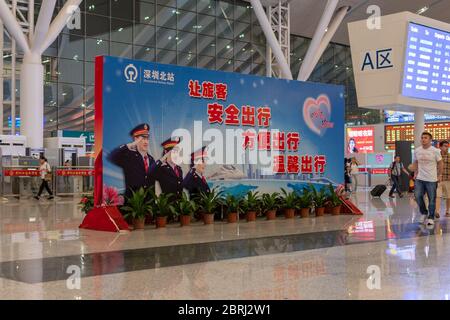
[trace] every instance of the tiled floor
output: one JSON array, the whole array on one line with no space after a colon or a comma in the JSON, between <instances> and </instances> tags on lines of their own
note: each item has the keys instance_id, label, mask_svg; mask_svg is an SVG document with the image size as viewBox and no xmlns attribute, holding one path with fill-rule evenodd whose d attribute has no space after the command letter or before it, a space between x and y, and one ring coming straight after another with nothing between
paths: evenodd
<instances>
[{"instance_id":1,"label":"tiled floor","mask_svg":"<svg viewBox=\"0 0 450 320\"><path fill-rule=\"evenodd\" d=\"M352 197L365 214L361 216L348 215L288 220L281 218L274 221L241 222L237 224L217 223L210 227L197 223L189 227L170 226L165 229L149 229L122 234L77 229L83 217L77 206L78 199L60 199L56 202L42 200L38 203L25 200L0 203L0 299L255 299L448 299L450 294L450 228L449 219L441 218L432 231L419 227L415 202L412 198L394 199L371 199L364 190ZM368 280L370 270L375 270L373 278Z\"/></svg>"}]
</instances>

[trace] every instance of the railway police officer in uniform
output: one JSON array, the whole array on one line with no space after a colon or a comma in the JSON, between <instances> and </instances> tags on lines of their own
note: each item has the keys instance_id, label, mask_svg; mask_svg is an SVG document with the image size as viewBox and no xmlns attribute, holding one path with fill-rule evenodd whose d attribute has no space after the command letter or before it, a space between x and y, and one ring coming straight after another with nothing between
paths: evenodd
<instances>
[{"instance_id":1,"label":"railway police officer in uniform","mask_svg":"<svg viewBox=\"0 0 450 320\"><path fill-rule=\"evenodd\" d=\"M161 189L161 193L172 194L174 200L181 198L183 190L182 184L183 180L183 173L181 167L176 164L178 158L178 154L179 150L177 145L182 141L178 137L174 139L168 139L161 144L163 148L163 157L156 162L155 179L159 182Z\"/></svg>"},{"instance_id":2,"label":"railway police officer in uniform","mask_svg":"<svg viewBox=\"0 0 450 320\"><path fill-rule=\"evenodd\" d=\"M206 180L204 176L205 167L205 163L207 155L206 150L205 152L206 147L204 146L199 150L191 154L191 168L186 176L183 181L183 187L189 191L190 197L191 199L197 197L201 192L206 193L210 192L210 189Z\"/></svg>"},{"instance_id":3,"label":"railway police officer in uniform","mask_svg":"<svg viewBox=\"0 0 450 320\"><path fill-rule=\"evenodd\" d=\"M154 187L155 181L154 174L156 170L156 163L152 156L148 153L149 143L149 125L145 123L137 126L129 132L133 139L133 142L118 147L111 152L108 157L109 161L122 168L125 179L125 187L126 185L125 197L127 198L131 197L133 191L138 191L142 186L145 190L150 187Z\"/></svg>"}]
</instances>

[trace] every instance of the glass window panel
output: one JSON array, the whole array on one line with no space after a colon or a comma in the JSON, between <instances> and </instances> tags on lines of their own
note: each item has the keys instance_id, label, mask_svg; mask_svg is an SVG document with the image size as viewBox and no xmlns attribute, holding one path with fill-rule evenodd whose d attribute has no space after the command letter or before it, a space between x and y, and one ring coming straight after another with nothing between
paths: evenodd
<instances>
[{"instance_id":1,"label":"glass window panel","mask_svg":"<svg viewBox=\"0 0 450 320\"><path fill-rule=\"evenodd\" d=\"M84 60L84 37L71 36L67 34L62 34L58 37L59 43L59 57L76 60Z\"/></svg>"},{"instance_id":2,"label":"glass window panel","mask_svg":"<svg viewBox=\"0 0 450 320\"><path fill-rule=\"evenodd\" d=\"M216 70L225 71L234 71L234 67L233 60L231 59L225 59L217 58L216 61Z\"/></svg>"},{"instance_id":3,"label":"glass window panel","mask_svg":"<svg viewBox=\"0 0 450 320\"><path fill-rule=\"evenodd\" d=\"M216 14L219 18L220 17L228 19L234 19L234 7L232 3L223 1L217 1L216 8Z\"/></svg>"},{"instance_id":4,"label":"glass window panel","mask_svg":"<svg viewBox=\"0 0 450 320\"><path fill-rule=\"evenodd\" d=\"M252 74L262 76L266 76L266 68L264 64L253 64L252 69L251 75Z\"/></svg>"},{"instance_id":5,"label":"glass window panel","mask_svg":"<svg viewBox=\"0 0 450 320\"><path fill-rule=\"evenodd\" d=\"M155 34L155 27L150 25L140 24L136 24L134 30L134 44L148 46L153 47L157 44L155 44L156 39Z\"/></svg>"},{"instance_id":6,"label":"glass window panel","mask_svg":"<svg viewBox=\"0 0 450 320\"><path fill-rule=\"evenodd\" d=\"M140 1L136 1L135 8L135 18L136 22L144 23L149 24L154 24L156 23L155 16L155 6L153 3L149 3Z\"/></svg>"},{"instance_id":7,"label":"glass window panel","mask_svg":"<svg viewBox=\"0 0 450 320\"><path fill-rule=\"evenodd\" d=\"M239 22L235 22L234 25L234 30L235 36L233 37L237 40L242 41L251 41L251 25L249 24Z\"/></svg>"},{"instance_id":8,"label":"glass window panel","mask_svg":"<svg viewBox=\"0 0 450 320\"><path fill-rule=\"evenodd\" d=\"M202 35L198 35L198 54L202 55L215 56L216 48L216 44L215 37L206 36Z\"/></svg>"},{"instance_id":9,"label":"glass window panel","mask_svg":"<svg viewBox=\"0 0 450 320\"><path fill-rule=\"evenodd\" d=\"M89 61L94 61L96 56L105 55L109 55L109 41L101 40L103 39L95 39L87 38L85 44L86 42L86 60Z\"/></svg>"},{"instance_id":10,"label":"glass window panel","mask_svg":"<svg viewBox=\"0 0 450 320\"><path fill-rule=\"evenodd\" d=\"M59 75L58 77L59 81L64 82L71 83L82 84L84 79L83 62L78 61L74 60L64 59L59 59L58 64L58 71Z\"/></svg>"},{"instance_id":11,"label":"glass window panel","mask_svg":"<svg viewBox=\"0 0 450 320\"><path fill-rule=\"evenodd\" d=\"M52 132L53 131L57 130L57 111L58 111L56 107L44 107L44 131Z\"/></svg>"},{"instance_id":12,"label":"glass window panel","mask_svg":"<svg viewBox=\"0 0 450 320\"><path fill-rule=\"evenodd\" d=\"M162 50L157 50L157 62L161 63L170 64L176 64L177 62L176 51Z\"/></svg>"},{"instance_id":13,"label":"glass window panel","mask_svg":"<svg viewBox=\"0 0 450 320\"><path fill-rule=\"evenodd\" d=\"M215 70L216 66L215 65L215 57L198 55L198 60L197 62L198 68L204 68L208 69Z\"/></svg>"},{"instance_id":14,"label":"glass window panel","mask_svg":"<svg viewBox=\"0 0 450 320\"><path fill-rule=\"evenodd\" d=\"M180 9L192 11L196 12L196 5L197 1L195 0L177 0L177 7Z\"/></svg>"},{"instance_id":15,"label":"glass window panel","mask_svg":"<svg viewBox=\"0 0 450 320\"><path fill-rule=\"evenodd\" d=\"M233 22L229 20L218 18L216 20L216 28L217 36L231 39L233 38Z\"/></svg>"},{"instance_id":16,"label":"glass window panel","mask_svg":"<svg viewBox=\"0 0 450 320\"><path fill-rule=\"evenodd\" d=\"M111 17L120 18L122 19L133 20L133 9L134 3L133 5L134 0L111 0Z\"/></svg>"},{"instance_id":17,"label":"glass window panel","mask_svg":"<svg viewBox=\"0 0 450 320\"><path fill-rule=\"evenodd\" d=\"M94 85L95 81L95 64L92 62L86 62L84 63L85 69L85 84L88 85Z\"/></svg>"},{"instance_id":18,"label":"glass window panel","mask_svg":"<svg viewBox=\"0 0 450 320\"><path fill-rule=\"evenodd\" d=\"M81 131L84 129L84 108L68 108L58 110L58 129L72 130Z\"/></svg>"},{"instance_id":19,"label":"glass window panel","mask_svg":"<svg viewBox=\"0 0 450 320\"><path fill-rule=\"evenodd\" d=\"M235 51L234 49L235 55L235 59L243 61L247 61L251 62L251 52L252 48L250 43L244 42L240 42L236 41L235 44Z\"/></svg>"},{"instance_id":20,"label":"glass window panel","mask_svg":"<svg viewBox=\"0 0 450 320\"><path fill-rule=\"evenodd\" d=\"M198 33L214 36L215 36L216 28L216 22L214 17L212 16L198 14L198 24L197 29Z\"/></svg>"},{"instance_id":21,"label":"glass window panel","mask_svg":"<svg viewBox=\"0 0 450 320\"><path fill-rule=\"evenodd\" d=\"M44 106L56 107L57 105L57 84L54 82L45 82L44 85Z\"/></svg>"},{"instance_id":22,"label":"glass window panel","mask_svg":"<svg viewBox=\"0 0 450 320\"><path fill-rule=\"evenodd\" d=\"M176 30L163 28L158 28L157 33L157 47L163 49L172 50L176 50L177 44L177 34Z\"/></svg>"},{"instance_id":23,"label":"glass window panel","mask_svg":"<svg viewBox=\"0 0 450 320\"><path fill-rule=\"evenodd\" d=\"M334 46L333 44L329 44L322 56L320 60L321 62L325 64L329 64L333 65L335 63L334 56L335 58Z\"/></svg>"},{"instance_id":24,"label":"glass window panel","mask_svg":"<svg viewBox=\"0 0 450 320\"><path fill-rule=\"evenodd\" d=\"M90 37L94 37L106 40L109 40L110 29L110 25L109 18L100 16L92 15L86 15L86 36Z\"/></svg>"},{"instance_id":25,"label":"glass window panel","mask_svg":"<svg viewBox=\"0 0 450 320\"><path fill-rule=\"evenodd\" d=\"M251 51L252 49L253 63L260 64L261 64L265 63L266 57L266 48L265 46L255 45L253 43Z\"/></svg>"},{"instance_id":26,"label":"glass window panel","mask_svg":"<svg viewBox=\"0 0 450 320\"><path fill-rule=\"evenodd\" d=\"M109 15L109 7L108 9L109 4L107 0L86 0L84 1L85 5L85 10L87 13L96 14L107 16Z\"/></svg>"},{"instance_id":27,"label":"glass window panel","mask_svg":"<svg viewBox=\"0 0 450 320\"><path fill-rule=\"evenodd\" d=\"M175 7L176 7L176 0L156 0L157 2L157 4L166 6Z\"/></svg>"},{"instance_id":28,"label":"glass window panel","mask_svg":"<svg viewBox=\"0 0 450 320\"><path fill-rule=\"evenodd\" d=\"M62 108L66 107L71 108L75 108L80 107L84 100L84 87L80 85L68 84L62 83L58 83L58 107Z\"/></svg>"},{"instance_id":29,"label":"glass window panel","mask_svg":"<svg viewBox=\"0 0 450 320\"><path fill-rule=\"evenodd\" d=\"M253 43L265 45L266 44L266 40L262 30L260 26L258 25L253 24L252 27L252 41Z\"/></svg>"},{"instance_id":30,"label":"glass window panel","mask_svg":"<svg viewBox=\"0 0 450 320\"><path fill-rule=\"evenodd\" d=\"M197 5L198 14L199 13L201 13L211 15L215 15L216 4L216 0L198 0Z\"/></svg>"},{"instance_id":31,"label":"glass window panel","mask_svg":"<svg viewBox=\"0 0 450 320\"><path fill-rule=\"evenodd\" d=\"M178 58L177 65L184 66L196 67L197 65L197 60L196 55L187 53L178 53Z\"/></svg>"},{"instance_id":32,"label":"glass window panel","mask_svg":"<svg viewBox=\"0 0 450 320\"><path fill-rule=\"evenodd\" d=\"M155 49L150 47L140 46L134 46L134 59L136 59L148 61L152 62L155 61Z\"/></svg>"},{"instance_id":33,"label":"glass window panel","mask_svg":"<svg viewBox=\"0 0 450 320\"><path fill-rule=\"evenodd\" d=\"M314 69L310 77L310 81L319 82L323 81L322 80L322 73L323 67L321 63L318 63Z\"/></svg>"},{"instance_id":34,"label":"glass window panel","mask_svg":"<svg viewBox=\"0 0 450 320\"><path fill-rule=\"evenodd\" d=\"M111 19L111 41L114 41L128 43L132 43L133 37L132 22L128 21L115 19Z\"/></svg>"},{"instance_id":35,"label":"glass window panel","mask_svg":"<svg viewBox=\"0 0 450 320\"><path fill-rule=\"evenodd\" d=\"M94 109L94 90L95 92L94 86L86 86L85 98L85 102L86 108Z\"/></svg>"},{"instance_id":36,"label":"glass window panel","mask_svg":"<svg viewBox=\"0 0 450 320\"><path fill-rule=\"evenodd\" d=\"M251 68L251 62L247 61L235 61L234 70L236 72L244 74L250 74L252 69Z\"/></svg>"},{"instance_id":37,"label":"glass window panel","mask_svg":"<svg viewBox=\"0 0 450 320\"><path fill-rule=\"evenodd\" d=\"M86 131L93 131L94 129L95 122L94 119L90 119L89 117L86 117L85 128Z\"/></svg>"},{"instance_id":38,"label":"glass window panel","mask_svg":"<svg viewBox=\"0 0 450 320\"><path fill-rule=\"evenodd\" d=\"M346 66L346 58L347 56L346 47L338 45L336 45L334 46L335 64L337 64L339 66Z\"/></svg>"},{"instance_id":39,"label":"glass window panel","mask_svg":"<svg viewBox=\"0 0 450 320\"><path fill-rule=\"evenodd\" d=\"M59 73L58 66L58 59L54 57L45 57L45 55L42 59L42 63L44 68L44 80L49 81L57 81L58 79L58 71Z\"/></svg>"},{"instance_id":40,"label":"glass window panel","mask_svg":"<svg viewBox=\"0 0 450 320\"><path fill-rule=\"evenodd\" d=\"M173 8L165 7L161 6L157 6L157 13L156 18L157 26L167 27L170 28L174 28L176 27L177 17L177 12L180 12Z\"/></svg>"},{"instance_id":41,"label":"glass window panel","mask_svg":"<svg viewBox=\"0 0 450 320\"><path fill-rule=\"evenodd\" d=\"M177 41L178 51L186 52L191 53L196 53L197 45L197 35L194 33L182 32L178 32L178 39Z\"/></svg>"},{"instance_id":42,"label":"glass window panel","mask_svg":"<svg viewBox=\"0 0 450 320\"><path fill-rule=\"evenodd\" d=\"M77 17L73 16L75 17L69 22L71 23L66 24L62 30L62 33L65 33L74 35L83 36L85 35L85 31L86 15L84 12L80 12L80 15ZM39 13L39 8L36 12L34 13ZM36 16L35 22L37 22L37 18Z\"/></svg>"},{"instance_id":43,"label":"glass window panel","mask_svg":"<svg viewBox=\"0 0 450 320\"><path fill-rule=\"evenodd\" d=\"M179 10L180 14L176 15L178 16L178 20L177 25L178 30L186 31L191 32L196 32L197 28L198 28L196 14L192 12L187 11Z\"/></svg>"},{"instance_id":44,"label":"glass window panel","mask_svg":"<svg viewBox=\"0 0 450 320\"><path fill-rule=\"evenodd\" d=\"M233 56L233 41L231 40L218 38L216 46L217 46L217 56L225 58L230 58L230 60Z\"/></svg>"},{"instance_id":45,"label":"glass window panel","mask_svg":"<svg viewBox=\"0 0 450 320\"><path fill-rule=\"evenodd\" d=\"M237 5L235 6L234 15L235 13L234 19L238 21L241 21L250 23L251 21L251 16L252 10L250 4L249 4L245 6L243 5Z\"/></svg>"},{"instance_id":46,"label":"glass window panel","mask_svg":"<svg viewBox=\"0 0 450 320\"><path fill-rule=\"evenodd\" d=\"M44 56L58 57L58 47L57 42L58 44L58 39L54 41L43 53ZM6 40L5 43L4 47L10 47L11 45L7 43L6 44ZM5 39L9 38L5 35L4 38Z\"/></svg>"},{"instance_id":47,"label":"glass window panel","mask_svg":"<svg viewBox=\"0 0 450 320\"><path fill-rule=\"evenodd\" d=\"M119 43L115 42L111 42L110 45L111 45L110 49L110 53L112 56L116 56L120 57L129 58L131 59L133 55L132 49L132 45L130 44Z\"/></svg>"}]
</instances>

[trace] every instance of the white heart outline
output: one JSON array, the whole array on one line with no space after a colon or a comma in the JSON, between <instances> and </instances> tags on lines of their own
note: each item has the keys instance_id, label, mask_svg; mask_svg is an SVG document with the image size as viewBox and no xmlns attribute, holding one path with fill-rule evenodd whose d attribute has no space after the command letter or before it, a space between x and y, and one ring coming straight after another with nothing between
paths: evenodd
<instances>
[{"instance_id":1,"label":"white heart outline","mask_svg":"<svg viewBox=\"0 0 450 320\"><path fill-rule=\"evenodd\" d=\"M325 94L320 94L316 99L312 97L308 97L305 101L303 105L303 117L305 122L310 129L312 131L318 135L322 137L326 130L326 127L324 131L323 131L316 127L313 121L312 122L311 116L308 111L311 106L319 106L322 104L324 104L331 118L331 104L329 99L327 95Z\"/></svg>"}]
</instances>

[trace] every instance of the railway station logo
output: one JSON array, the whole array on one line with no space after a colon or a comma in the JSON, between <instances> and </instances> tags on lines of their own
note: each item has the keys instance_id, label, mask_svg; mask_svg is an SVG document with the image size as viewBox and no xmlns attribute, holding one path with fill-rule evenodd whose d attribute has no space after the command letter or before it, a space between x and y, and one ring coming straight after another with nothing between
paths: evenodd
<instances>
[{"instance_id":1,"label":"railway station logo","mask_svg":"<svg viewBox=\"0 0 450 320\"><path fill-rule=\"evenodd\" d=\"M125 68L124 71L124 75L128 83L136 83L136 82L138 75L138 71L136 67L132 64L128 64Z\"/></svg>"}]
</instances>

